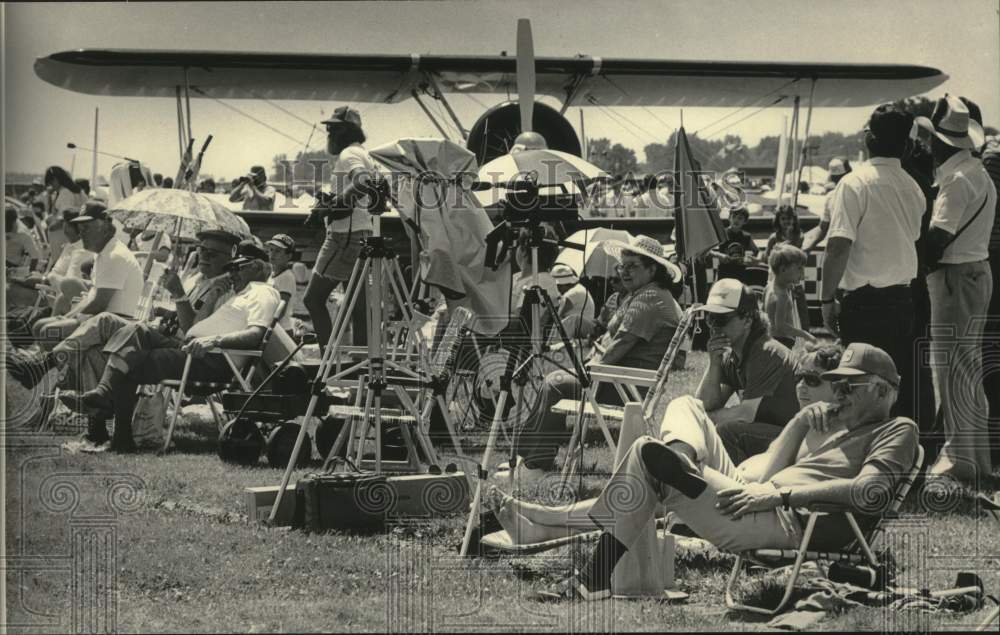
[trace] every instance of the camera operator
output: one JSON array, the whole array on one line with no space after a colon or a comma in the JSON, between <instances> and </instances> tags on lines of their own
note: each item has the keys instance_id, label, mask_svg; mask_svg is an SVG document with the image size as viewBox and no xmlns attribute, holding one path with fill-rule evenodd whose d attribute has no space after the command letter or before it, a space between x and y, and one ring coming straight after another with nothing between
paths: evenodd
<instances>
[{"instance_id":1,"label":"camera operator","mask_svg":"<svg viewBox=\"0 0 1000 635\"><path fill-rule=\"evenodd\" d=\"M304 294L303 302L309 311L320 346L326 346L332 331L332 325L326 302L330 294L340 281L346 286L362 248L362 241L371 235L373 226L369 210L375 202L373 194L379 178L375 163L362 145L366 138L361 126L360 114L346 105L335 109L332 117L322 122L327 127L327 151L336 158L331 174L331 195L320 194L307 224L314 225L325 224L325 238L317 256L313 271ZM354 345L365 345L367 341L365 285L361 284L359 297L354 307L351 318Z\"/></svg>"},{"instance_id":2,"label":"camera operator","mask_svg":"<svg viewBox=\"0 0 1000 635\"><path fill-rule=\"evenodd\" d=\"M259 211L273 211L274 207L276 191L273 187L267 184L267 179L264 167L258 165L251 167L249 174L239 178L229 197L230 202L242 202L242 210Z\"/></svg>"}]
</instances>

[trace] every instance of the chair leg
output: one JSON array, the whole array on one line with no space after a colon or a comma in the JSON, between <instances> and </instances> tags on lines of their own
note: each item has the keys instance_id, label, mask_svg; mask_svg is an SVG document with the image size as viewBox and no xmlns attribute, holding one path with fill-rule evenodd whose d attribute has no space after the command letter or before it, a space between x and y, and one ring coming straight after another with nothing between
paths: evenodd
<instances>
[{"instance_id":1,"label":"chair leg","mask_svg":"<svg viewBox=\"0 0 1000 635\"><path fill-rule=\"evenodd\" d=\"M169 448L173 432L176 422L181 410L181 405L190 369L192 358L189 354L185 360L185 364L182 373L181 380L176 392L174 412L171 418L168 428L163 448L161 452L166 453Z\"/></svg>"},{"instance_id":2,"label":"chair leg","mask_svg":"<svg viewBox=\"0 0 1000 635\"><path fill-rule=\"evenodd\" d=\"M845 514L858 542L860 548L868 560L871 566L876 568L879 566L879 562L860 528L853 514L847 511Z\"/></svg>"},{"instance_id":3,"label":"chair leg","mask_svg":"<svg viewBox=\"0 0 1000 635\"><path fill-rule=\"evenodd\" d=\"M762 607L743 604L735 600L733 594L733 586L740 573L743 558L738 555L733 570L730 575L725 592L726 608L746 611L764 615L776 615L786 606L791 597L806 557L808 547L819 515L814 513L809 516L802 540L799 546L794 564L782 598L774 609L766 609Z\"/></svg>"},{"instance_id":4,"label":"chair leg","mask_svg":"<svg viewBox=\"0 0 1000 635\"><path fill-rule=\"evenodd\" d=\"M218 408L218 400L216 395L209 395L206 399L211 411L214 420L217 425L218 430L220 434L227 423Z\"/></svg>"}]
</instances>

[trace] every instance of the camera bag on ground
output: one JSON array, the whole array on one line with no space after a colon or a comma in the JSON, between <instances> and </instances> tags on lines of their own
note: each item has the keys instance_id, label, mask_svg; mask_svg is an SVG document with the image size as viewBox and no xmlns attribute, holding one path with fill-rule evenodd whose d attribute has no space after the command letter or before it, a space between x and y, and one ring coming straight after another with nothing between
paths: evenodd
<instances>
[{"instance_id":1,"label":"camera bag on ground","mask_svg":"<svg viewBox=\"0 0 1000 635\"><path fill-rule=\"evenodd\" d=\"M385 475L379 475L354 472L310 474L298 480L296 487L296 514L294 525L308 531L319 532L330 530L378 530L384 526L386 516L394 502L394 492Z\"/></svg>"}]
</instances>

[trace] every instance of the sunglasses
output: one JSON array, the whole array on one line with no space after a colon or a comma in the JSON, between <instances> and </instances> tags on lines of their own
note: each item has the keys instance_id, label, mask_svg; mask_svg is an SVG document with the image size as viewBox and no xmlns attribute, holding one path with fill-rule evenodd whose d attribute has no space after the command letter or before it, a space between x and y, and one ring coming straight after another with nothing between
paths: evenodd
<instances>
[{"instance_id":1,"label":"sunglasses","mask_svg":"<svg viewBox=\"0 0 1000 635\"><path fill-rule=\"evenodd\" d=\"M803 373L795 375L796 382L804 382L809 387L815 388L821 386L824 380L822 379L820 375L811 373Z\"/></svg>"},{"instance_id":2,"label":"sunglasses","mask_svg":"<svg viewBox=\"0 0 1000 635\"><path fill-rule=\"evenodd\" d=\"M209 258L214 258L227 257L231 254L222 251L205 246L199 245L197 248L197 252L200 258L206 259Z\"/></svg>"},{"instance_id":3,"label":"sunglasses","mask_svg":"<svg viewBox=\"0 0 1000 635\"><path fill-rule=\"evenodd\" d=\"M730 313L720 314L709 314L707 317L707 322L710 327L717 328L725 327L736 315L735 311Z\"/></svg>"},{"instance_id":4,"label":"sunglasses","mask_svg":"<svg viewBox=\"0 0 1000 635\"><path fill-rule=\"evenodd\" d=\"M831 386L834 392L838 394L849 395L853 393L855 389L874 384L872 381L867 381L853 382L849 379L839 379L831 382Z\"/></svg>"}]
</instances>

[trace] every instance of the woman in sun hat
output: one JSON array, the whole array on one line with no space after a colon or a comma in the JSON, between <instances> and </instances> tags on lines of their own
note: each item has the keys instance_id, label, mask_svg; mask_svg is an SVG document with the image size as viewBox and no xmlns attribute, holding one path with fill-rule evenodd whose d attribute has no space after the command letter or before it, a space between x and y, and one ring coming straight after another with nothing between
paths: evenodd
<instances>
[{"instance_id":1,"label":"woman in sun hat","mask_svg":"<svg viewBox=\"0 0 1000 635\"><path fill-rule=\"evenodd\" d=\"M618 307L608 323L608 330L595 342L595 350L588 362L657 370L683 314L670 289L682 279L681 270L667 259L663 245L653 238L641 235L633 238L628 242L608 241L607 251L621 260L616 269L624 289ZM541 477L547 471L552 469L557 450L568 438L564 415L551 412L552 406L562 399L581 399L579 380L564 371L556 371L547 376L533 414L517 437L515 452L521 458L515 468L521 480ZM597 400L602 403L622 404L612 384L602 384L597 393ZM499 478L509 478L510 472L498 474Z\"/></svg>"}]
</instances>

